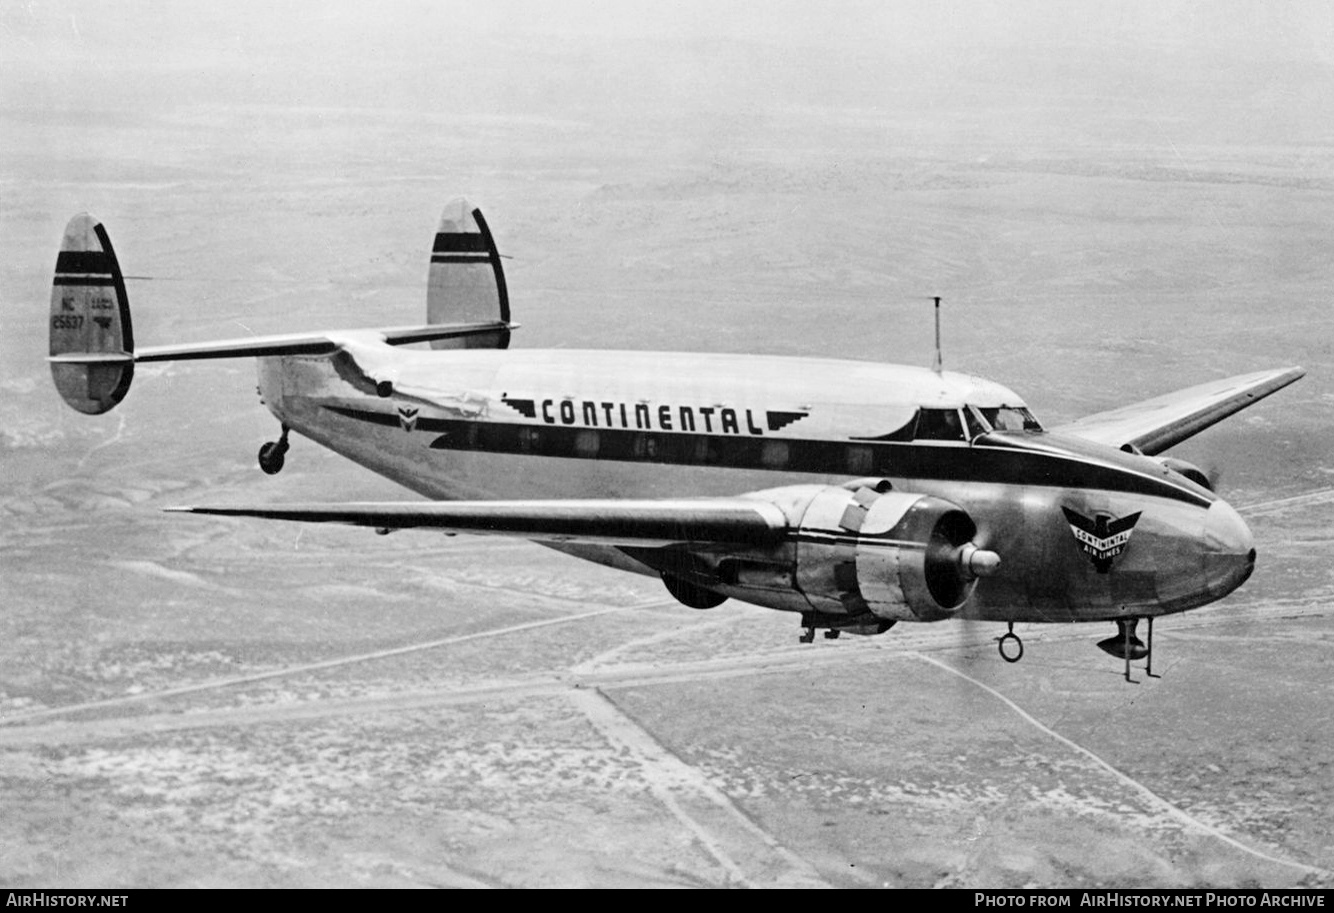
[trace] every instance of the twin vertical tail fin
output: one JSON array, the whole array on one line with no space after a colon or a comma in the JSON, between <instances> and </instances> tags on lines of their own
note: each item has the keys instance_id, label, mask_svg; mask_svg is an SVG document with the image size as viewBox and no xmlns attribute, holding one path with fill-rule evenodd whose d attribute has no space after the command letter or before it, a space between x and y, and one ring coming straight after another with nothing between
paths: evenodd
<instances>
[{"instance_id":1,"label":"twin vertical tail fin","mask_svg":"<svg viewBox=\"0 0 1334 913\"><path fill-rule=\"evenodd\" d=\"M85 212L74 217L67 225L56 264L50 310L49 346L51 368L56 389L72 408L87 414L104 414L120 402L129 391L134 371L134 348L131 318L124 280L108 236L103 226Z\"/></svg>"},{"instance_id":2,"label":"twin vertical tail fin","mask_svg":"<svg viewBox=\"0 0 1334 913\"><path fill-rule=\"evenodd\" d=\"M491 321L510 322L508 294L502 264L494 240L481 212L461 197L446 204L434 240L428 279L427 324L480 323ZM450 339L438 339L431 342L432 348L508 348L511 331L505 326L494 331Z\"/></svg>"},{"instance_id":3,"label":"twin vertical tail fin","mask_svg":"<svg viewBox=\"0 0 1334 913\"><path fill-rule=\"evenodd\" d=\"M74 410L93 415L108 412L124 399L130 389L136 361L332 353L342 344L340 335L327 332L304 333L145 348L136 353L125 281L105 228L85 212L74 217L66 227L56 265L49 317L49 361L58 393ZM356 331L376 334L389 345L429 341L434 348L508 348L511 332L508 297L501 259L482 213L460 198L447 204L434 240L428 282L428 325Z\"/></svg>"}]
</instances>

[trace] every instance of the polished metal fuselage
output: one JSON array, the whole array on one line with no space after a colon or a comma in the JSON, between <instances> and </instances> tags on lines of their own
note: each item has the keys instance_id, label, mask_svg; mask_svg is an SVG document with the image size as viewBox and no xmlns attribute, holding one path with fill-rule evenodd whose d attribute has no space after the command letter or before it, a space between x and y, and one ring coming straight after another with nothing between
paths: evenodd
<instances>
[{"instance_id":1,"label":"polished metal fuselage","mask_svg":"<svg viewBox=\"0 0 1334 913\"><path fill-rule=\"evenodd\" d=\"M981 581L958 616L1000 621L1069 622L1180 612L1220 599L1246 579L1255 561L1249 531L1228 504L1151 458L1044 432L991 432L958 443L899 440L892 434L920 407L1022 405L1012 391L976 378L855 362L682 354L513 351L410 352L385 346L351 345L333 356L285 356L259 359L260 394L271 412L293 430L430 499L643 498L726 496L789 485L839 485L858 477L886 478L895 490L934 496L962 507L977 525L976 544L1001 554L1000 572ZM1095 561L1070 516L1113 523L1139 514L1112 558ZM656 575L656 571L617 547L561 544L561 551L624 570Z\"/></svg>"}]
</instances>

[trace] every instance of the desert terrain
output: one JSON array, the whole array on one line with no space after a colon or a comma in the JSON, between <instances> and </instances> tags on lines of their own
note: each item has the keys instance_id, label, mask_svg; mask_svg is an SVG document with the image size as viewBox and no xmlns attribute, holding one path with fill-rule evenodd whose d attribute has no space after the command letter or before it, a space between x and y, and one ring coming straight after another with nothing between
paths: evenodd
<instances>
[{"instance_id":1,"label":"desert terrain","mask_svg":"<svg viewBox=\"0 0 1334 913\"><path fill-rule=\"evenodd\" d=\"M0 837L0 883L15 887L714 887L1331 886L1334 882L1334 319L1330 240L1334 224L1334 70L1321 18L1245 28L1220 13L1204 34L1136 6L1150 27L1030 28L1049 7L1031 3L1025 28L958 34L918 7L910 41L888 23L698 21L588 16L537 22L520 3L469 18L404 2L376 20L332 14L299 30L260 4L241 4L264 28L217 13L172 27L150 15L3 6L0 65ZM128 400L104 417L75 415L55 395L44 359L52 266L66 220L84 209L105 222L127 276L139 345L323 328L413 324L424 312L427 253L441 204L461 193L483 208L504 254L515 320L514 353L545 347L737 351L930 364L932 294L945 296L944 362L1016 388L1048 425L1230 374L1302 364L1306 379L1170 452L1207 468L1252 527L1260 557L1255 577L1224 602L1156 624L1155 673L1131 685L1095 644L1112 626L1020 626L1028 652L1017 666L999 660L993 627L946 622L800 646L796 617L730 602L705 613L676 604L659 583L579 562L534 544L173 516L160 508L193 502L407 499L413 495L297 437L281 476L263 476L254 453L278 428L256 398L252 361L139 366Z\"/></svg>"}]
</instances>

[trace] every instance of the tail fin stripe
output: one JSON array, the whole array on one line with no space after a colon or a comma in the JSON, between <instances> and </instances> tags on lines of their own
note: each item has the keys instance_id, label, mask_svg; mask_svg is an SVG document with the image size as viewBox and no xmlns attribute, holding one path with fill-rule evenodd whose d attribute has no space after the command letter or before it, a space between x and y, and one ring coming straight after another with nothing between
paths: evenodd
<instances>
[{"instance_id":1,"label":"tail fin stripe","mask_svg":"<svg viewBox=\"0 0 1334 913\"><path fill-rule=\"evenodd\" d=\"M58 255L55 269L56 273L70 273L79 274L92 273L110 275L112 271L111 264L104 251L79 251L63 250Z\"/></svg>"},{"instance_id":2,"label":"tail fin stripe","mask_svg":"<svg viewBox=\"0 0 1334 913\"><path fill-rule=\"evenodd\" d=\"M488 255L466 255L436 254L431 257L431 263L479 263L486 264L491 262L491 257Z\"/></svg>"},{"instance_id":3,"label":"tail fin stripe","mask_svg":"<svg viewBox=\"0 0 1334 913\"><path fill-rule=\"evenodd\" d=\"M52 284L56 287L89 286L109 287L114 285L114 277L109 274L100 274L62 275L58 274Z\"/></svg>"},{"instance_id":4,"label":"tail fin stripe","mask_svg":"<svg viewBox=\"0 0 1334 913\"><path fill-rule=\"evenodd\" d=\"M449 232L439 232L435 237L433 248L433 253L472 253L489 254L489 249L485 238L481 234L470 232L463 233Z\"/></svg>"}]
</instances>

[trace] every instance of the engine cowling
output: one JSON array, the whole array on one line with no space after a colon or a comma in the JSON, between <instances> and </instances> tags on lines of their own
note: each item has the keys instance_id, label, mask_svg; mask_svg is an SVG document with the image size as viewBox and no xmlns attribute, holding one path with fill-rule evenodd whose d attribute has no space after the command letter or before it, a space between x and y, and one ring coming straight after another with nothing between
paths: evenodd
<instances>
[{"instance_id":1,"label":"engine cowling","mask_svg":"<svg viewBox=\"0 0 1334 913\"><path fill-rule=\"evenodd\" d=\"M796 583L817 612L859 615L868 612L884 620L936 620L951 616L965 604L979 577L991 575L999 566L999 556L974 544L977 529L967 512L951 502L925 495L889 491L863 486L852 489L829 488L816 495L803 512L797 537Z\"/></svg>"},{"instance_id":2,"label":"engine cowling","mask_svg":"<svg viewBox=\"0 0 1334 913\"><path fill-rule=\"evenodd\" d=\"M779 507L787 517L790 531L782 546L725 553L675 551L654 556L667 587L682 603L697 608L710 608L729 596L756 604L828 618L831 627L855 620L875 626L901 620L931 621L949 617L962 608L979 579L998 570L1000 556L975 544L976 525L960 506L931 496L893 491L885 480L868 479L838 487L796 486L754 493Z\"/></svg>"},{"instance_id":3,"label":"engine cowling","mask_svg":"<svg viewBox=\"0 0 1334 913\"><path fill-rule=\"evenodd\" d=\"M1183 476L1191 481L1212 492L1215 487L1206 473L1199 467L1187 461L1169 457L1155 457L1157 461L1166 468Z\"/></svg>"}]
</instances>

